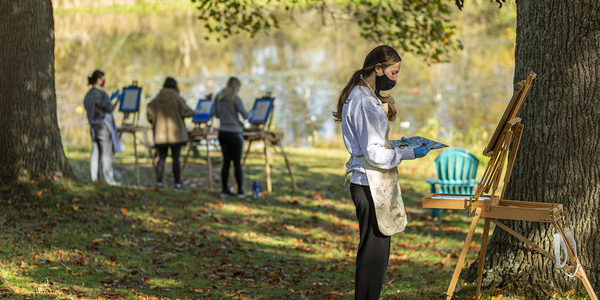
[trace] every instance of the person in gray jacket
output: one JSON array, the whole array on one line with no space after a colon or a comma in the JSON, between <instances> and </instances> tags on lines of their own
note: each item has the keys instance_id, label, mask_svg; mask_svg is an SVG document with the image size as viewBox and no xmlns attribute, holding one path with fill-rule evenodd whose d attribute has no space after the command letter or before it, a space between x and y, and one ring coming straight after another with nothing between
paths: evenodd
<instances>
[{"instance_id":1,"label":"person in gray jacket","mask_svg":"<svg viewBox=\"0 0 600 300\"><path fill-rule=\"evenodd\" d=\"M96 69L88 79L88 84L93 85L84 97L84 106L87 112L87 118L90 125L90 132L92 143L92 147L90 161L91 180L96 182L99 178L99 164L101 160L102 168L101 177L106 185L121 185L114 180L113 162L114 156L113 139L119 138L112 135L110 129L111 124L109 124L105 117L106 114L111 114L118 104L119 100L112 104L107 93L103 89L106 81L104 72Z\"/></svg>"},{"instance_id":2,"label":"person in gray jacket","mask_svg":"<svg viewBox=\"0 0 600 300\"><path fill-rule=\"evenodd\" d=\"M221 175L221 181L222 187L221 196L228 196L233 194L228 187L228 178L231 160L233 161L235 170L235 175L238 188L237 193L238 197L245 197L243 186L243 177L241 161L243 150L243 126L238 117L239 114L245 119L250 118L252 113L246 110L241 100L237 94L241 85L240 80L234 77L230 77L227 82L227 86L217 94L214 100L214 112L216 117L220 119L220 124L218 138L222 151L223 157Z\"/></svg>"}]
</instances>

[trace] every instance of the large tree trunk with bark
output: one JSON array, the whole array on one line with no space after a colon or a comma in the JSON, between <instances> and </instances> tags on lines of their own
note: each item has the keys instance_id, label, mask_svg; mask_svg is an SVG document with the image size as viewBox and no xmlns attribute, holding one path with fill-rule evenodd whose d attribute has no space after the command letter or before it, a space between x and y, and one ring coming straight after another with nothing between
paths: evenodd
<instances>
[{"instance_id":1,"label":"large tree trunk with bark","mask_svg":"<svg viewBox=\"0 0 600 300\"><path fill-rule=\"evenodd\" d=\"M2 0L0 4L0 59L1 63L0 78L0 183L4 184L19 181L33 180L38 181L55 181L64 178L74 178L73 172L65 156L62 146L57 120L57 110L54 75L54 25L52 4L50 0Z\"/></svg>"},{"instance_id":2,"label":"large tree trunk with bark","mask_svg":"<svg viewBox=\"0 0 600 300\"><path fill-rule=\"evenodd\" d=\"M513 174L504 199L538 202L562 203L568 211L565 220L572 228L577 245L579 258L594 289L600 292L600 193L600 1L527 0L517 2L517 34L515 58L515 83L525 79L530 71L537 73L532 89L519 114L525 127ZM535 296L546 300L554 292L563 293L576 289L586 293L580 280L569 278L556 268L556 264L538 252L531 250L516 238L497 227L490 240L485 262L484 285ZM554 228L547 223L516 221L503 221L507 225L547 250L552 250ZM469 270L472 279L476 269L475 265Z\"/></svg>"}]
</instances>

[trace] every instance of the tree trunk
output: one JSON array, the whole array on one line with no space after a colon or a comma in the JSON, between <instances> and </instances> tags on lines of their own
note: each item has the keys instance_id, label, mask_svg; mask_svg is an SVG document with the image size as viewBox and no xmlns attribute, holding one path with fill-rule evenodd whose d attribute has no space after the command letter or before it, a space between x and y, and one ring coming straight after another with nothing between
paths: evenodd
<instances>
[{"instance_id":1,"label":"tree trunk","mask_svg":"<svg viewBox=\"0 0 600 300\"><path fill-rule=\"evenodd\" d=\"M580 260L594 289L600 293L600 233L598 229L600 219L600 1L527 0L517 2L517 34L515 58L515 83L525 79L530 71L536 72L537 76L518 116L523 118L524 132L511 181L507 187L505 199L537 202L562 203L568 212L565 219L572 228ZM489 243L484 272L484 285L535 296L545 299L555 291L562 293L575 289L586 292L580 280L569 278L556 268L556 264L536 251L530 250L516 238L497 227ZM552 250L554 228L547 223L516 221L502 221L507 225L547 250ZM469 272L472 280L477 269L474 263Z\"/></svg>"},{"instance_id":2,"label":"tree trunk","mask_svg":"<svg viewBox=\"0 0 600 300\"><path fill-rule=\"evenodd\" d=\"M74 178L73 172L65 156L62 146L57 120L57 110L54 75L54 25L52 4L50 0L20 0L16 1L0 1L0 59L1 63L0 82L0 183L4 184L19 181L55 181L64 178Z\"/></svg>"}]
</instances>

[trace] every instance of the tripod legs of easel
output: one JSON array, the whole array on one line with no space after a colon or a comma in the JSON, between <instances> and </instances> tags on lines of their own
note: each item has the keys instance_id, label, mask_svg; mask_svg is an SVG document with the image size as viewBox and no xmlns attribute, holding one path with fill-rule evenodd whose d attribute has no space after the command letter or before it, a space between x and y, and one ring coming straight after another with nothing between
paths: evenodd
<instances>
[{"instance_id":1,"label":"tripod legs of easel","mask_svg":"<svg viewBox=\"0 0 600 300\"><path fill-rule=\"evenodd\" d=\"M481 290L482 276L490 225L492 223L508 232L553 261L555 261L555 257L550 253L531 241L505 225L494 218L485 218L484 228L477 272L477 289L475 299L480 299L481 295ZM464 264L469 247L473 238L476 227L481 215L481 208L477 208L474 212L474 216L458 261L451 281L447 291L447 300L450 300L454 292L459 276ZM573 274L582 281L591 300L599 300L593 289L582 266L576 268L580 263L571 245L567 242L567 254L570 260L576 267L568 266L563 267L569 272ZM567 240L563 229L560 224L554 223L557 230L561 235L566 242Z\"/></svg>"},{"instance_id":2,"label":"tripod legs of easel","mask_svg":"<svg viewBox=\"0 0 600 300\"><path fill-rule=\"evenodd\" d=\"M479 299L481 294L481 287L483 270L485 257L487 248L487 244L489 232L490 224L490 219L486 217L484 224L484 228L483 232L480 252L479 257L479 261L477 271L478 278L477 279L477 286L476 295L475 299Z\"/></svg>"},{"instance_id":3,"label":"tripod legs of easel","mask_svg":"<svg viewBox=\"0 0 600 300\"><path fill-rule=\"evenodd\" d=\"M133 146L134 152L135 162L137 185L139 186L141 185L140 178L140 174L138 156L137 145L138 139L137 132L140 132L142 138L141 142L147 149L149 153L153 168L154 169L156 168L154 155L153 155L151 147L147 141L146 136L144 132L146 128L135 128L131 130L118 130L119 140L124 132L133 134Z\"/></svg>"},{"instance_id":4,"label":"tripod legs of easel","mask_svg":"<svg viewBox=\"0 0 600 300\"><path fill-rule=\"evenodd\" d=\"M269 143L271 143L279 154L283 156L294 190L297 191L298 189L291 167L291 165L280 142L279 138L273 135L272 137L266 136L262 137L261 139L264 143L265 165L265 169L267 177L267 187L268 193L272 192L270 160ZM254 140L248 140L248 145L243 158L242 165L245 165L248 154L250 150L251 145ZM269 133L266 134L269 135Z\"/></svg>"},{"instance_id":5,"label":"tripod legs of easel","mask_svg":"<svg viewBox=\"0 0 600 300\"><path fill-rule=\"evenodd\" d=\"M213 185L212 166L211 162L210 149L209 150L210 144L207 138L206 140L206 144L207 162L208 179L209 187L209 191L213 191ZM190 156L193 149L198 143L195 137L196 136L191 136L190 141L186 155L184 159L184 160L181 171L183 172L185 169Z\"/></svg>"},{"instance_id":6,"label":"tripod legs of easel","mask_svg":"<svg viewBox=\"0 0 600 300\"><path fill-rule=\"evenodd\" d=\"M279 143L278 143L275 145L279 147L278 151L279 153L284 159L288 173L290 177L294 190L297 191L298 189L294 176L292 172L291 165L284 150L282 145Z\"/></svg>"},{"instance_id":7,"label":"tripod legs of easel","mask_svg":"<svg viewBox=\"0 0 600 300\"><path fill-rule=\"evenodd\" d=\"M475 211L474 217L472 221L460 255L456 266L454 272L452 279L447 291L447 300L451 299L453 293L455 288L461 271L464 265L464 262L472 240L474 235L475 230L481 214L481 209L477 208Z\"/></svg>"}]
</instances>

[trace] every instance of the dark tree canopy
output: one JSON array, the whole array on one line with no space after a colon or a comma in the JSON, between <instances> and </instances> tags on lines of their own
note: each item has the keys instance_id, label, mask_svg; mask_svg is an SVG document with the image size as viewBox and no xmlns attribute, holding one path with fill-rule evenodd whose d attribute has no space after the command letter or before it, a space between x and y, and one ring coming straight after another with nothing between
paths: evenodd
<instances>
[{"instance_id":1,"label":"dark tree canopy","mask_svg":"<svg viewBox=\"0 0 600 300\"><path fill-rule=\"evenodd\" d=\"M225 38L242 33L248 33L252 36L260 32L267 32L279 26L281 16L281 12L285 11L291 19L295 19L295 12L299 11L316 10L320 12L323 22L330 22L338 24L345 22L351 22L356 24L360 27L362 38L377 43L388 44L405 52L414 52L430 62L446 61L451 50L462 48L460 41L455 39L455 27L450 20L451 4L443 0L410 0L393 1L371 0L330 1L318 0L291 1L285 0L272 0L259 2L250 0L228 0L222 1L200 0L191 0L198 3L199 18L205 21L205 27L210 34ZM301 19L295 22L302 23Z\"/></svg>"}]
</instances>

